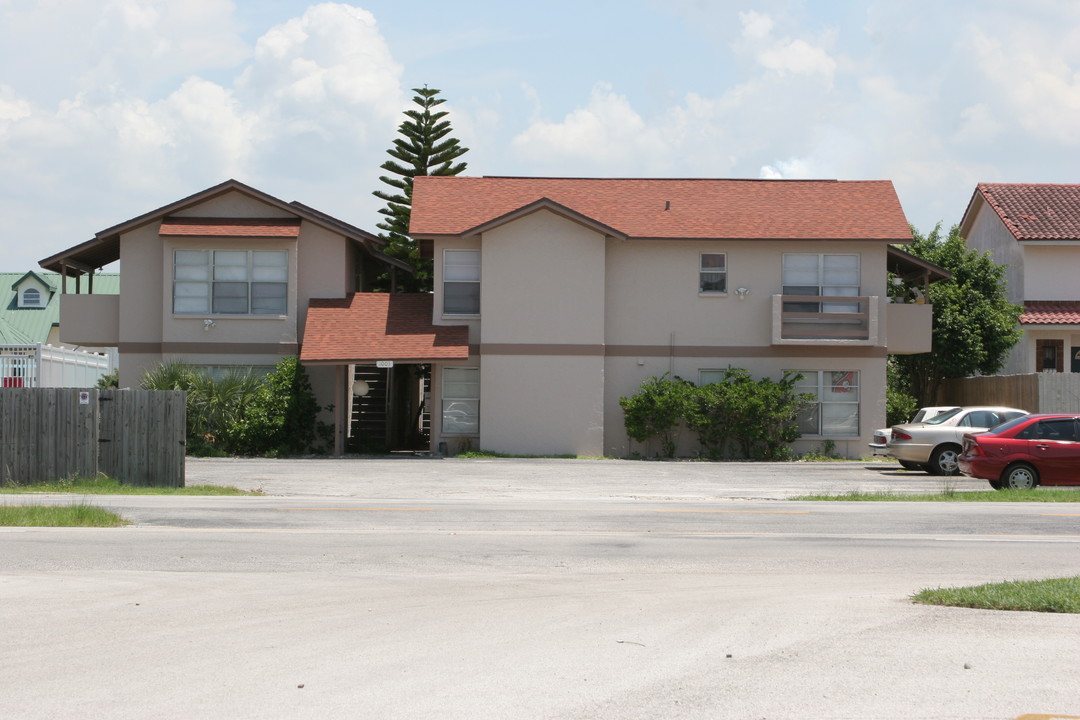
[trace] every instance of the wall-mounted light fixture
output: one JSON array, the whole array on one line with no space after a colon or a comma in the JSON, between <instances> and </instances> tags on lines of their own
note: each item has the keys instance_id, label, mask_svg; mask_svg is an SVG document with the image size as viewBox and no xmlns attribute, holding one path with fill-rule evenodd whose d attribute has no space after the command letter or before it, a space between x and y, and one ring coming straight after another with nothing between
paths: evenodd
<instances>
[{"instance_id":1,"label":"wall-mounted light fixture","mask_svg":"<svg viewBox=\"0 0 1080 720\"><path fill-rule=\"evenodd\" d=\"M352 395L362 397L368 395L370 388L369 384L363 380L357 380L353 383L352 390Z\"/></svg>"},{"instance_id":2,"label":"wall-mounted light fixture","mask_svg":"<svg viewBox=\"0 0 1080 720\"><path fill-rule=\"evenodd\" d=\"M749 288L744 287L740 287L735 290L737 295L740 300L744 300L750 292Z\"/></svg>"},{"instance_id":3,"label":"wall-mounted light fixture","mask_svg":"<svg viewBox=\"0 0 1080 720\"><path fill-rule=\"evenodd\" d=\"M208 331L217 324L215 322L213 319L208 318L204 320L204 331Z\"/></svg>"}]
</instances>

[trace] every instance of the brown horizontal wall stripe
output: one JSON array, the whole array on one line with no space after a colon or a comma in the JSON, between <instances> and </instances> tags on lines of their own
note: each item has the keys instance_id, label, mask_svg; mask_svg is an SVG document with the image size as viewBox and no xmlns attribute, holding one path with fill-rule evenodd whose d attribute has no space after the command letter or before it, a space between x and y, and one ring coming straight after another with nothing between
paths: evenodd
<instances>
[{"instance_id":1,"label":"brown horizontal wall stripe","mask_svg":"<svg viewBox=\"0 0 1080 720\"><path fill-rule=\"evenodd\" d=\"M740 358L744 357L763 358L808 357L846 357L883 358L887 356L887 348L867 346L805 345L756 346L606 346L606 357L723 357Z\"/></svg>"},{"instance_id":2,"label":"brown horizontal wall stripe","mask_svg":"<svg viewBox=\"0 0 1080 720\"><path fill-rule=\"evenodd\" d=\"M185 343L180 342L170 343L119 343L118 349L121 353L144 354L249 354L268 354L291 355L297 354L299 346L295 343Z\"/></svg>"},{"instance_id":3,"label":"brown horizontal wall stripe","mask_svg":"<svg viewBox=\"0 0 1080 720\"><path fill-rule=\"evenodd\" d=\"M529 344L485 343L480 345L480 355L542 355L565 356L602 356L605 350L603 345L551 344Z\"/></svg>"},{"instance_id":4,"label":"brown horizontal wall stripe","mask_svg":"<svg viewBox=\"0 0 1080 720\"><path fill-rule=\"evenodd\" d=\"M632 357L673 357L731 358L842 357L871 358L883 358L887 356L887 349L882 347L843 345L721 346L611 345L515 344L482 344L479 349L481 355L578 356ZM474 349L470 346L471 355Z\"/></svg>"}]
</instances>

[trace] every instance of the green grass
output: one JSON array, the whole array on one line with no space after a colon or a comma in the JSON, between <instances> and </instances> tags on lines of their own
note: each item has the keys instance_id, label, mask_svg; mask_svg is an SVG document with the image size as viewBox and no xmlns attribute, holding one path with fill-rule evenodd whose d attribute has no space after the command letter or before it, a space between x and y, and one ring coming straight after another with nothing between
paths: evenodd
<instances>
[{"instance_id":1,"label":"green grass","mask_svg":"<svg viewBox=\"0 0 1080 720\"><path fill-rule=\"evenodd\" d=\"M143 487L127 485L114 478L102 475L92 478L67 478L45 483L29 485L0 485L0 493L18 494L27 493L64 493L89 494L146 495L258 495L262 493L241 490L231 486L199 485L180 488L156 487Z\"/></svg>"},{"instance_id":2,"label":"green grass","mask_svg":"<svg viewBox=\"0 0 1080 720\"><path fill-rule=\"evenodd\" d=\"M904 494L893 492L870 492L852 491L836 494L816 494L797 496L789 499L796 501L843 501L866 502L1080 502L1080 489L1064 488L1038 488L1026 490L1012 490L962 491L947 487L937 493L917 494Z\"/></svg>"},{"instance_id":3,"label":"green grass","mask_svg":"<svg viewBox=\"0 0 1080 720\"><path fill-rule=\"evenodd\" d=\"M0 526L17 527L115 527L128 524L126 520L113 513L98 507L83 505L73 505L69 506L0 506Z\"/></svg>"},{"instance_id":4,"label":"green grass","mask_svg":"<svg viewBox=\"0 0 1080 720\"><path fill-rule=\"evenodd\" d=\"M1009 581L968 587L925 589L911 597L913 603L986 609L1066 613L1080 613L1080 576L1074 577L1033 581Z\"/></svg>"}]
</instances>

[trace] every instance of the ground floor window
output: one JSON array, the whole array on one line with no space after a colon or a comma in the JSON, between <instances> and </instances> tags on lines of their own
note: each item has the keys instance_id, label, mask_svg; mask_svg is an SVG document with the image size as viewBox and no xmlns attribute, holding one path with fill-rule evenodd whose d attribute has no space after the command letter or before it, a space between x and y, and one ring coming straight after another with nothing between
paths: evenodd
<instances>
[{"instance_id":1,"label":"ground floor window","mask_svg":"<svg viewBox=\"0 0 1080 720\"><path fill-rule=\"evenodd\" d=\"M260 378L264 377L274 371L275 366L271 365L194 365L193 367L207 375L215 381L219 382L231 376L252 376Z\"/></svg>"},{"instance_id":2,"label":"ground floor window","mask_svg":"<svg viewBox=\"0 0 1080 720\"><path fill-rule=\"evenodd\" d=\"M799 430L805 435L840 436L859 435L859 421L860 390L858 371L797 370L803 377L797 384L797 391L814 395L816 401L798 417Z\"/></svg>"},{"instance_id":3,"label":"ground floor window","mask_svg":"<svg viewBox=\"0 0 1080 720\"><path fill-rule=\"evenodd\" d=\"M455 367L447 367L442 370L442 433L447 434L477 434L479 429L479 393L480 387L479 368Z\"/></svg>"},{"instance_id":4,"label":"ground floor window","mask_svg":"<svg viewBox=\"0 0 1080 720\"><path fill-rule=\"evenodd\" d=\"M1036 372L1059 372L1064 370L1064 340L1058 339L1036 339Z\"/></svg>"}]
</instances>

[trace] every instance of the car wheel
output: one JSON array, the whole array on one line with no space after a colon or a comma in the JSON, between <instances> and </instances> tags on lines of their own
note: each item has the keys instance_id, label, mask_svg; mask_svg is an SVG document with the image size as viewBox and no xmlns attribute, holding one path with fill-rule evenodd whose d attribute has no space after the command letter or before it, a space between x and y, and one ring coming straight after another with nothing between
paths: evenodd
<instances>
[{"instance_id":1,"label":"car wheel","mask_svg":"<svg viewBox=\"0 0 1080 720\"><path fill-rule=\"evenodd\" d=\"M898 460L899 464L905 469L915 471L921 470L925 470L925 466L921 464L910 461L902 460Z\"/></svg>"},{"instance_id":2,"label":"car wheel","mask_svg":"<svg viewBox=\"0 0 1080 720\"><path fill-rule=\"evenodd\" d=\"M928 470L933 475L951 476L958 474L958 467L957 462L960 451L958 446L949 444L938 447L931 455Z\"/></svg>"},{"instance_id":3,"label":"car wheel","mask_svg":"<svg viewBox=\"0 0 1080 720\"><path fill-rule=\"evenodd\" d=\"M1019 463L1006 469L1002 476L1000 483L1003 489L1029 489L1038 485L1038 474L1035 468L1025 463Z\"/></svg>"}]
</instances>

